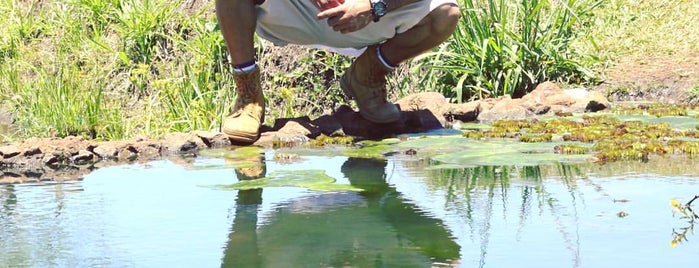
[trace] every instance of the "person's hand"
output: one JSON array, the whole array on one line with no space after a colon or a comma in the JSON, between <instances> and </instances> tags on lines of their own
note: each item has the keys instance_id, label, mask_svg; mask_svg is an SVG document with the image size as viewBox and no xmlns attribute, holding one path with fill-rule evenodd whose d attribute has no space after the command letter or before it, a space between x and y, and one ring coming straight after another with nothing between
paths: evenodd
<instances>
[{"instance_id":1,"label":"person's hand","mask_svg":"<svg viewBox=\"0 0 699 268\"><path fill-rule=\"evenodd\" d=\"M343 34L353 32L361 29L365 27L373 21L373 17L369 0L347 0L337 6L327 9L317 14L317 19L327 19L327 24L336 31L343 33ZM326 0L313 0L316 1L328 1Z\"/></svg>"},{"instance_id":2,"label":"person's hand","mask_svg":"<svg viewBox=\"0 0 699 268\"><path fill-rule=\"evenodd\" d=\"M341 5L346 1L342 0L310 0L316 8L317 7L320 11L324 11Z\"/></svg>"}]
</instances>

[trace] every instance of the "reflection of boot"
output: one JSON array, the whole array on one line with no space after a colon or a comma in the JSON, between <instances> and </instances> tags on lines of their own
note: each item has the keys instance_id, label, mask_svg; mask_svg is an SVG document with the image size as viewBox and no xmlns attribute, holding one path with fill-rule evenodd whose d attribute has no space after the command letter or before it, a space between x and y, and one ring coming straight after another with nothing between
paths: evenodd
<instances>
[{"instance_id":1,"label":"reflection of boot","mask_svg":"<svg viewBox=\"0 0 699 268\"><path fill-rule=\"evenodd\" d=\"M258 139L260 133L259 129L264 120L264 115L265 103L260 81L260 70L257 68L249 73L239 74L234 74L234 78L236 85L237 98L231 114L225 118L223 122L222 131L229 136L230 139L243 143L251 143Z\"/></svg>"},{"instance_id":2,"label":"reflection of boot","mask_svg":"<svg viewBox=\"0 0 699 268\"><path fill-rule=\"evenodd\" d=\"M382 195L389 189L389 185L385 182L385 171L386 161L384 160L357 158L350 158L341 166L341 172L347 177L353 187L354 186L363 189L362 195L367 196Z\"/></svg>"},{"instance_id":3,"label":"reflection of boot","mask_svg":"<svg viewBox=\"0 0 699 268\"><path fill-rule=\"evenodd\" d=\"M250 180L262 178L266 176L266 166L265 161L263 156L257 156L252 158L246 159L236 159L232 158L230 159L226 159L226 162L235 166L240 166L235 168L235 172L239 180Z\"/></svg>"},{"instance_id":4,"label":"reflection of boot","mask_svg":"<svg viewBox=\"0 0 699 268\"><path fill-rule=\"evenodd\" d=\"M341 87L347 96L356 100L360 114L367 120L377 123L388 123L396 121L400 119L400 112L394 104L387 101L386 81L386 77L391 71L382 64L377 56L377 45L368 47L364 53L358 57L346 71L340 80Z\"/></svg>"},{"instance_id":5,"label":"reflection of boot","mask_svg":"<svg viewBox=\"0 0 699 268\"><path fill-rule=\"evenodd\" d=\"M237 175L240 180L249 180L261 178L265 176L266 169L264 165L259 165L261 166L255 166L243 168L239 168L235 170Z\"/></svg>"}]
</instances>

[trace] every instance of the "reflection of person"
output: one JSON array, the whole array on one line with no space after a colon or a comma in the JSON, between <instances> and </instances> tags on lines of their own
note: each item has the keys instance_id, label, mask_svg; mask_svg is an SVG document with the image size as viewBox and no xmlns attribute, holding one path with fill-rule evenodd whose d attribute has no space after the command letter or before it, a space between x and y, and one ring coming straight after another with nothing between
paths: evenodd
<instances>
[{"instance_id":1,"label":"reflection of person","mask_svg":"<svg viewBox=\"0 0 699 268\"><path fill-rule=\"evenodd\" d=\"M384 179L386 162L383 160L351 158L342 165L342 171L354 186L365 190L360 194L365 197L370 205L380 207L381 213L401 237L406 238L416 246L428 256L438 261L444 261L455 260L459 258L459 246L453 241L448 231L442 228L443 224L439 220L425 216L416 206L402 199L396 189L390 186Z\"/></svg>"},{"instance_id":2,"label":"reflection of person","mask_svg":"<svg viewBox=\"0 0 699 268\"><path fill-rule=\"evenodd\" d=\"M363 189L363 192L322 193L309 197L293 200L290 204L278 205L274 212L267 217L264 225L257 226L257 213L261 200L261 190L239 191L234 221L224 255L222 267L233 267L328 266L332 267L347 266L363 267L378 266L423 267L429 262L452 262L459 259L459 247L439 220L426 216L419 208L403 199L398 192L385 181L385 160L350 158L342 165L341 170L353 186Z\"/></svg>"},{"instance_id":3,"label":"reflection of person","mask_svg":"<svg viewBox=\"0 0 699 268\"><path fill-rule=\"evenodd\" d=\"M222 267L260 267L261 265L257 241L257 214L259 207L262 203L262 189L239 190L236 201L235 216L232 229L229 235L228 241L228 245L225 250L222 262ZM259 162L252 166L236 168L235 172L239 180L249 180L261 178L266 175L266 166L264 163L264 158L260 156Z\"/></svg>"},{"instance_id":4,"label":"reflection of person","mask_svg":"<svg viewBox=\"0 0 699 268\"><path fill-rule=\"evenodd\" d=\"M264 98L260 83L260 71L256 64L253 41L254 33L279 45L296 44L325 48L348 55L359 55L342 77L340 84L346 94L354 98L362 116L371 122L384 123L397 121L400 117L400 110L386 100L385 78L399 64L437 46L449 37L455 29L460 14L455 0L216 0L216 10L220 26L231 56L235 83L238 96L232 112L223 122L223 130L232 140L240 142L254 142L259 136L259 128L264 118Z\"/></svg>"}]
</instances>

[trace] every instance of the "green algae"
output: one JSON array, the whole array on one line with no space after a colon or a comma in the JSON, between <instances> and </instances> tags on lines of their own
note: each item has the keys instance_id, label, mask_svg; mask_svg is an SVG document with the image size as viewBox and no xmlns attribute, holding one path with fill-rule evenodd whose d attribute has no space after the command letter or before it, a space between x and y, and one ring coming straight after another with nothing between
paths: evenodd
<instances>
[{"instance_id":1,"label":"green algae","mask_svg":"<svg viewBox=\"0 0 699 268\"><path fill-rule=\"evenodd\" d=\"M383 159L385 155L390 153L395 152L396 144L402 143L399 139L395 138L391 138L380 141L374 141L368 140L357 143L355 147L345 149L341 154L349 157L366 158L370 158Z\"/></svg>"},{"instance_id":2,"label":"green algae","mask_svg":"<svg viewBox=\"0 0 699 268\"><path fill-rule=\"evenodd\" d=\"M201 155L206 156L219 158L242 159L250 158L259 156L264 153L265 149L260 147L250 146L240 147L232 150L223 148L204 150L200 152Z\"/></svg>"},{"instance_id":3,"label":"green algae","mask_svg":"<svg viewBox=\"0 0 699 268\"><path fill-rule=\"evenodd\" d=\"M316 191L360 191L362 190L351 185L343 184L337 184L335 179L325 174L324 170L279 170L271 173L265 177L252 180L243 180L231 185L226 186L222 186L222 188L230 190L244 190L257 189L269 187L301 187Z\"/></svg>"},{"instance_id":4,"label":"green algae","mask_svg":"<svg viewBox=\"0 0 699 268\"><path fill-rule=\"evenodd\" d=\"M546 117L529 120L498 120L489 125L477 123L463 123L460 127L462 135L410 137L405 136L377 141L367 140L350 144L340 147L327 146L335 143L320 141L321 148L312 148L292 149L286 153L316 155L329 149L329 155L341 155L352 157L381 159L395 155L401 155L429 161L439 167L460 167L512 165L519 166L530 166L556 162L585 162L590 161L604 163L621 160L641 160L646 161L653 156L678 155L692 157L699 155L698 131L699 119L695 118L696 110L689 110L685 113L675 111L670 107L665 109L660 106L654 106L654 110L666 112L636 114L636 112L583 114L564 117ZM681 116L675 114L687 114Z\"/></svg>"},{"instance_id":5,"label":"green algae","mask_svg":"<svg viewBox=\"0 0 699 268\"><path fill-rule=\"evenodd\" d=\"M233 150L221 148L217 149L202 150L199 155L215 158L223 158L227 165L234 168L246 168L263 165L262 161L265 149L259 147L251 146L244 147L240 147Z\"/></svg>"},{"instance_id":6,"label":"green algae","mask_svg":"<svg viewBox=\"0 0 699 268\"><path fill-rule=\"evenodd\" d=\"M434 167L441 168L466 167L503 165L530 166L558 162L584 162L593 155L589 154L567 155L556 154L554 147L565 143L561 142L525 143L509 139L473 140L457 136L442 136L422 139L410 140L396 145L398 149L416 148L421 156L436 162ZM581 144L580 146L590 146Z\"/></svg>"}]
</instances>

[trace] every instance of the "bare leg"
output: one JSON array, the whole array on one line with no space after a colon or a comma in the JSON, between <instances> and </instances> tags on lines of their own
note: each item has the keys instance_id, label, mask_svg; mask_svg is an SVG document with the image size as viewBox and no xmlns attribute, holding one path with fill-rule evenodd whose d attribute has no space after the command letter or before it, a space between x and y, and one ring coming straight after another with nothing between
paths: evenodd
<instances>
[{"instance_id":1,"label":"bare leg","mask_svg":"<svg viewBox=\"0 0 699 268\"><path fill-rule=\"evenodd\" d=\"M221 30L231 56L233 64L239 64L251 61L255 58L254 41L253 41L257 18L255 10L255 0L216 0L216 12Z\"/></svg>"},{"instance_id":2,"label":"bare leg","mask_svg":"<svg viewBox=\"0 0 699 268\"><path fill-rule=\"evenodd\" d=\"M259 138L260 133L259 129L264 120L265 103L260 80L260 71L258 67L250 71L234 74L237 96L236 101L231 113L222 121L222 131L234 142L248 144L253 142ZM254 41L253 41L257 20L255 5L264 1L260 0L216 0L216 12L220 26L234 65L246 63L255 60Z\"/></svg>"},{"instance_id":3,"label":"bare leg","mask_svg":"<svg viewBox=\"0 0 699 268\"><path fill-rule=\"evenodd\" d=\"M367 120L377 123L388 123L398 121L402 115L395 105L387 102L387 93L385 89L386 77L391 73L391 69L386 67L380 61L377 51L377 45L367 47L366 51L356 59L340 80L340 84L346 95L355 99L361 115ZM451 36L457 25L460 14L458 6L450 4L445 4L433 10L414 27L388 40L379 47L383 59L390 65L395 66L439 45Z\"/></svg>"},{"instance_id":4,"label":"bare leg","mask_svg":"<svg viewBox=\"0 0 699 268\"><path fill-rule=\"evenodd\" d=\"M460 12L457 6L450 4L445 4L433 10L422 20L414 27L407 31L397 35L393 38L385 42L381 47L382 56L391 64L396 65L421 54L439 45L451 36L457 25L460 16Z\"/></svg>"}]
</instances>

